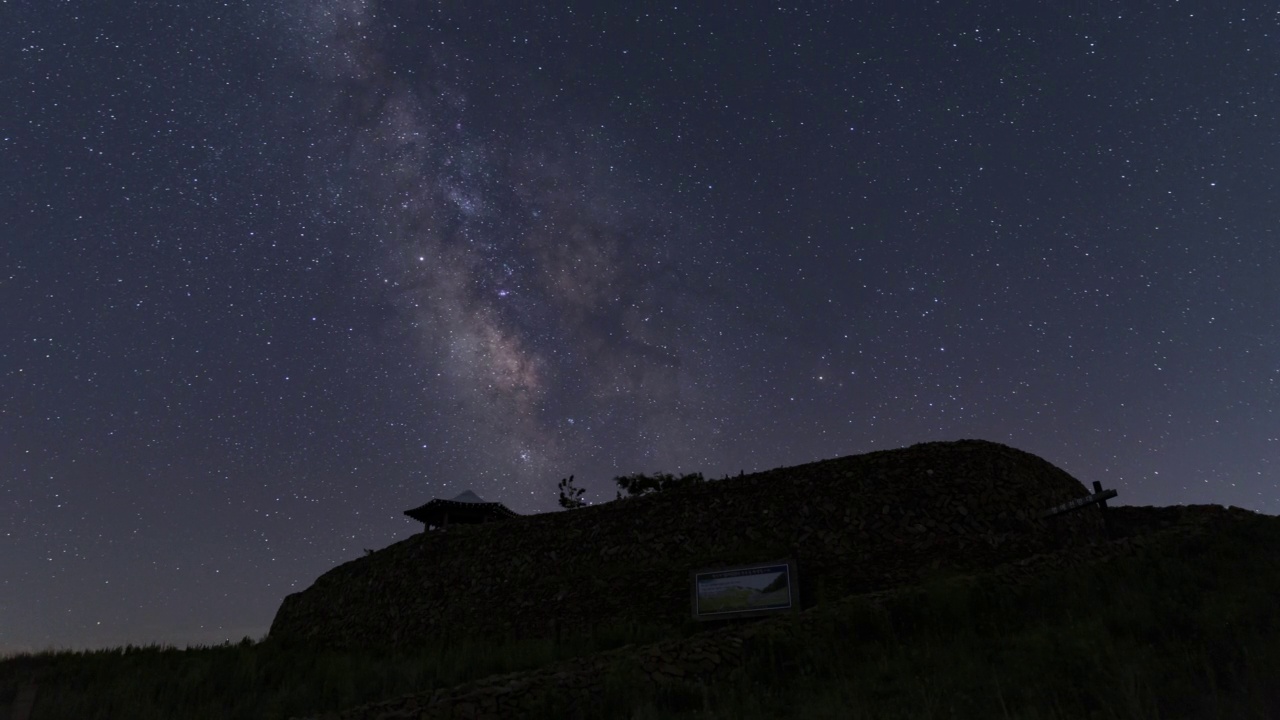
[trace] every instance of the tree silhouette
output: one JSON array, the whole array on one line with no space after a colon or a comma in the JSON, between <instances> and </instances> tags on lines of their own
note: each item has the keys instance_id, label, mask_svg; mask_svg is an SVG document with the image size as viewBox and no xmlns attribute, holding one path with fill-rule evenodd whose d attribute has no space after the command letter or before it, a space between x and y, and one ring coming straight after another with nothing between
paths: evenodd
<instances>
[{"instance_id":1,"label":"tree silhouette","mask_svg":"<svg viewBox=\"0 0 1280 720\"><path fill-rule=\"evenodd\" d=\"M621 490L617 492L616 499L627 499L652 493L684 487L697 483L703 482L704 478L701 473L691 473L677 477L669 473L660 473L650 476L639 473L615 477L614 481Z\"/></svg>"},{"instance_id":2,"label":"tree silhouette","mask_svg":"<svg viewBox=\"0 0 1280 720\"><path fill-rule=\"evenodd\" d=\"M559 498L558 502L561 508L572 509L583 507L587 502L579 498L586 490L573 486L574 476L570 476L561 480L558 485L559 491Z\"/></svg>"}]
</instances>

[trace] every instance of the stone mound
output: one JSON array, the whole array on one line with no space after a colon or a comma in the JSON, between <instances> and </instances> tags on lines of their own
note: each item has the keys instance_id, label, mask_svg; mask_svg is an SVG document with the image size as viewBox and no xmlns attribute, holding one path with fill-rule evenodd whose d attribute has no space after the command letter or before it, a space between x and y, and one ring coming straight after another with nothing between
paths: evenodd
<instances>
[{"instance_id":1,"label":"stone mound","mask_svg":"<svg viewBox=\"0 0 1280 720\"><path fill-rule=\"evenodd\" d=\"M593 626L634 622L679 627L690 617L689 570L724 564L789 558L797 562L802 605L911 583L939 568L976 571L1040 553L1107 540L1102 509L1096 504L1048 519L1039 516L1050 507L1091 494L1080 481L1033 454L983 440L928 443L733 477L637 498L418 535L324 573L309 589L286 597L267 636L271 641L350 649L420 646L451 636L498 638L547 636L558 623L565 631L589 631Z\"/></svg>"}]
</instances>

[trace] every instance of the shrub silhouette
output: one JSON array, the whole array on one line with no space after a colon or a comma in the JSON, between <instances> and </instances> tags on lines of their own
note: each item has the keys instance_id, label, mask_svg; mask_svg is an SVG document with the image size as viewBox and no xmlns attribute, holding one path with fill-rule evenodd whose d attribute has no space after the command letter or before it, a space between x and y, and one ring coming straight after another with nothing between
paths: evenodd
<instances>
[{"instance_id":1,"label":"shrub silhouette","mask_svg":"<svg viewBox=\"0 0 1280 720\"><path fill-rule=\"evenodd\" d=\"M574 476L570 476L561 480L558 485L559 491L559 497L558 502L561 508L572 509L583 507L587 502L579 498L586 490L573 486Z\"/></svg>"},{"instance_id":2,"label":"shrub silhouette","mask_svg":"<svg viewBox=\"0 0 1280 720\"><path fill-rule=\"evenodd\" d=\"M637 473L615 477L614 482L620 488L615 498L621 500L683 487L706 481L701 473L692 473L676 476L670 473L660 472L652 475ZM574 509L588 505L587 501L580 499L586 489L574 487L574 475L561 479L558 485L559 493L558 504L564 509Z\"/></svg>"},{"instance_id":3,"label":"shrub silhouette","mask_svg":"<svg viewBox=\"0 0 1280 720\"><path fill-rule=\"evenodd\" d=\"M694 473L682 475L677 477L669 473L660 473L650 476L639 473L615 477L614 481L621 490L617 494L616 499L625 499L687 486L705 481L701 473ZM622 491L626 491L626 496L622 495Z\"/></svg>"}]
</instances>

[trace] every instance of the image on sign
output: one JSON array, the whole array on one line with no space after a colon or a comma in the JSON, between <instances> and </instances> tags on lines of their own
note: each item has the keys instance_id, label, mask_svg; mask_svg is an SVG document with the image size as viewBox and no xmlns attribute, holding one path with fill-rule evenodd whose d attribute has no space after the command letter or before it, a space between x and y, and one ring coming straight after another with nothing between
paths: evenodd
<instances>
[{"instance_id":1,"label":"image on sign","mask_svg":"<svg viewBox=\"0 0 1280 720\"><path fill-rule=\"evenodd\" d=\"M700 574L697 579L697 610L699 614L727 613L789 608L791 604L788 567L784 564L720 572Z\"/></svg>"}]
</instances>

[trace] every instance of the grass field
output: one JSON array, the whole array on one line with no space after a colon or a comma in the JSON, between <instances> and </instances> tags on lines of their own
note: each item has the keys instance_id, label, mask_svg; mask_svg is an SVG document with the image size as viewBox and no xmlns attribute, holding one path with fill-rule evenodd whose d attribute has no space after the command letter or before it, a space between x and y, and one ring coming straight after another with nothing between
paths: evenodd
<instances>
[{"instance_id":1,"label":"grass field","mask_svg":"<svg viewBox=\"0 0 1280 720\"><path fill-rule=\"evenodd\" d=\"M640 681L637 668L618 667L610 678L607 695L608 716L632 718L794 718L1258 719L1280 719L1280 519L1257 515L1216 536L1182 539L1164 548L1054 575L1016 593L985 583L938 579L879 607L857 602L802 637L777 630L749 640L741 678L707 686L684 684L656 694ZM344 653L253 642L183 650L152 647L26 655L0 660L0 714L22 685L34 678L39 688L31 720L50 718L283 718L321 713L508 672L535 668L566 658L664 637L662 629L632 626L601 629L594 639L492 643L458 641L413 653ZM563 709L549 708L540 717L565 717Z\"/></svg>"}]
</instances>

